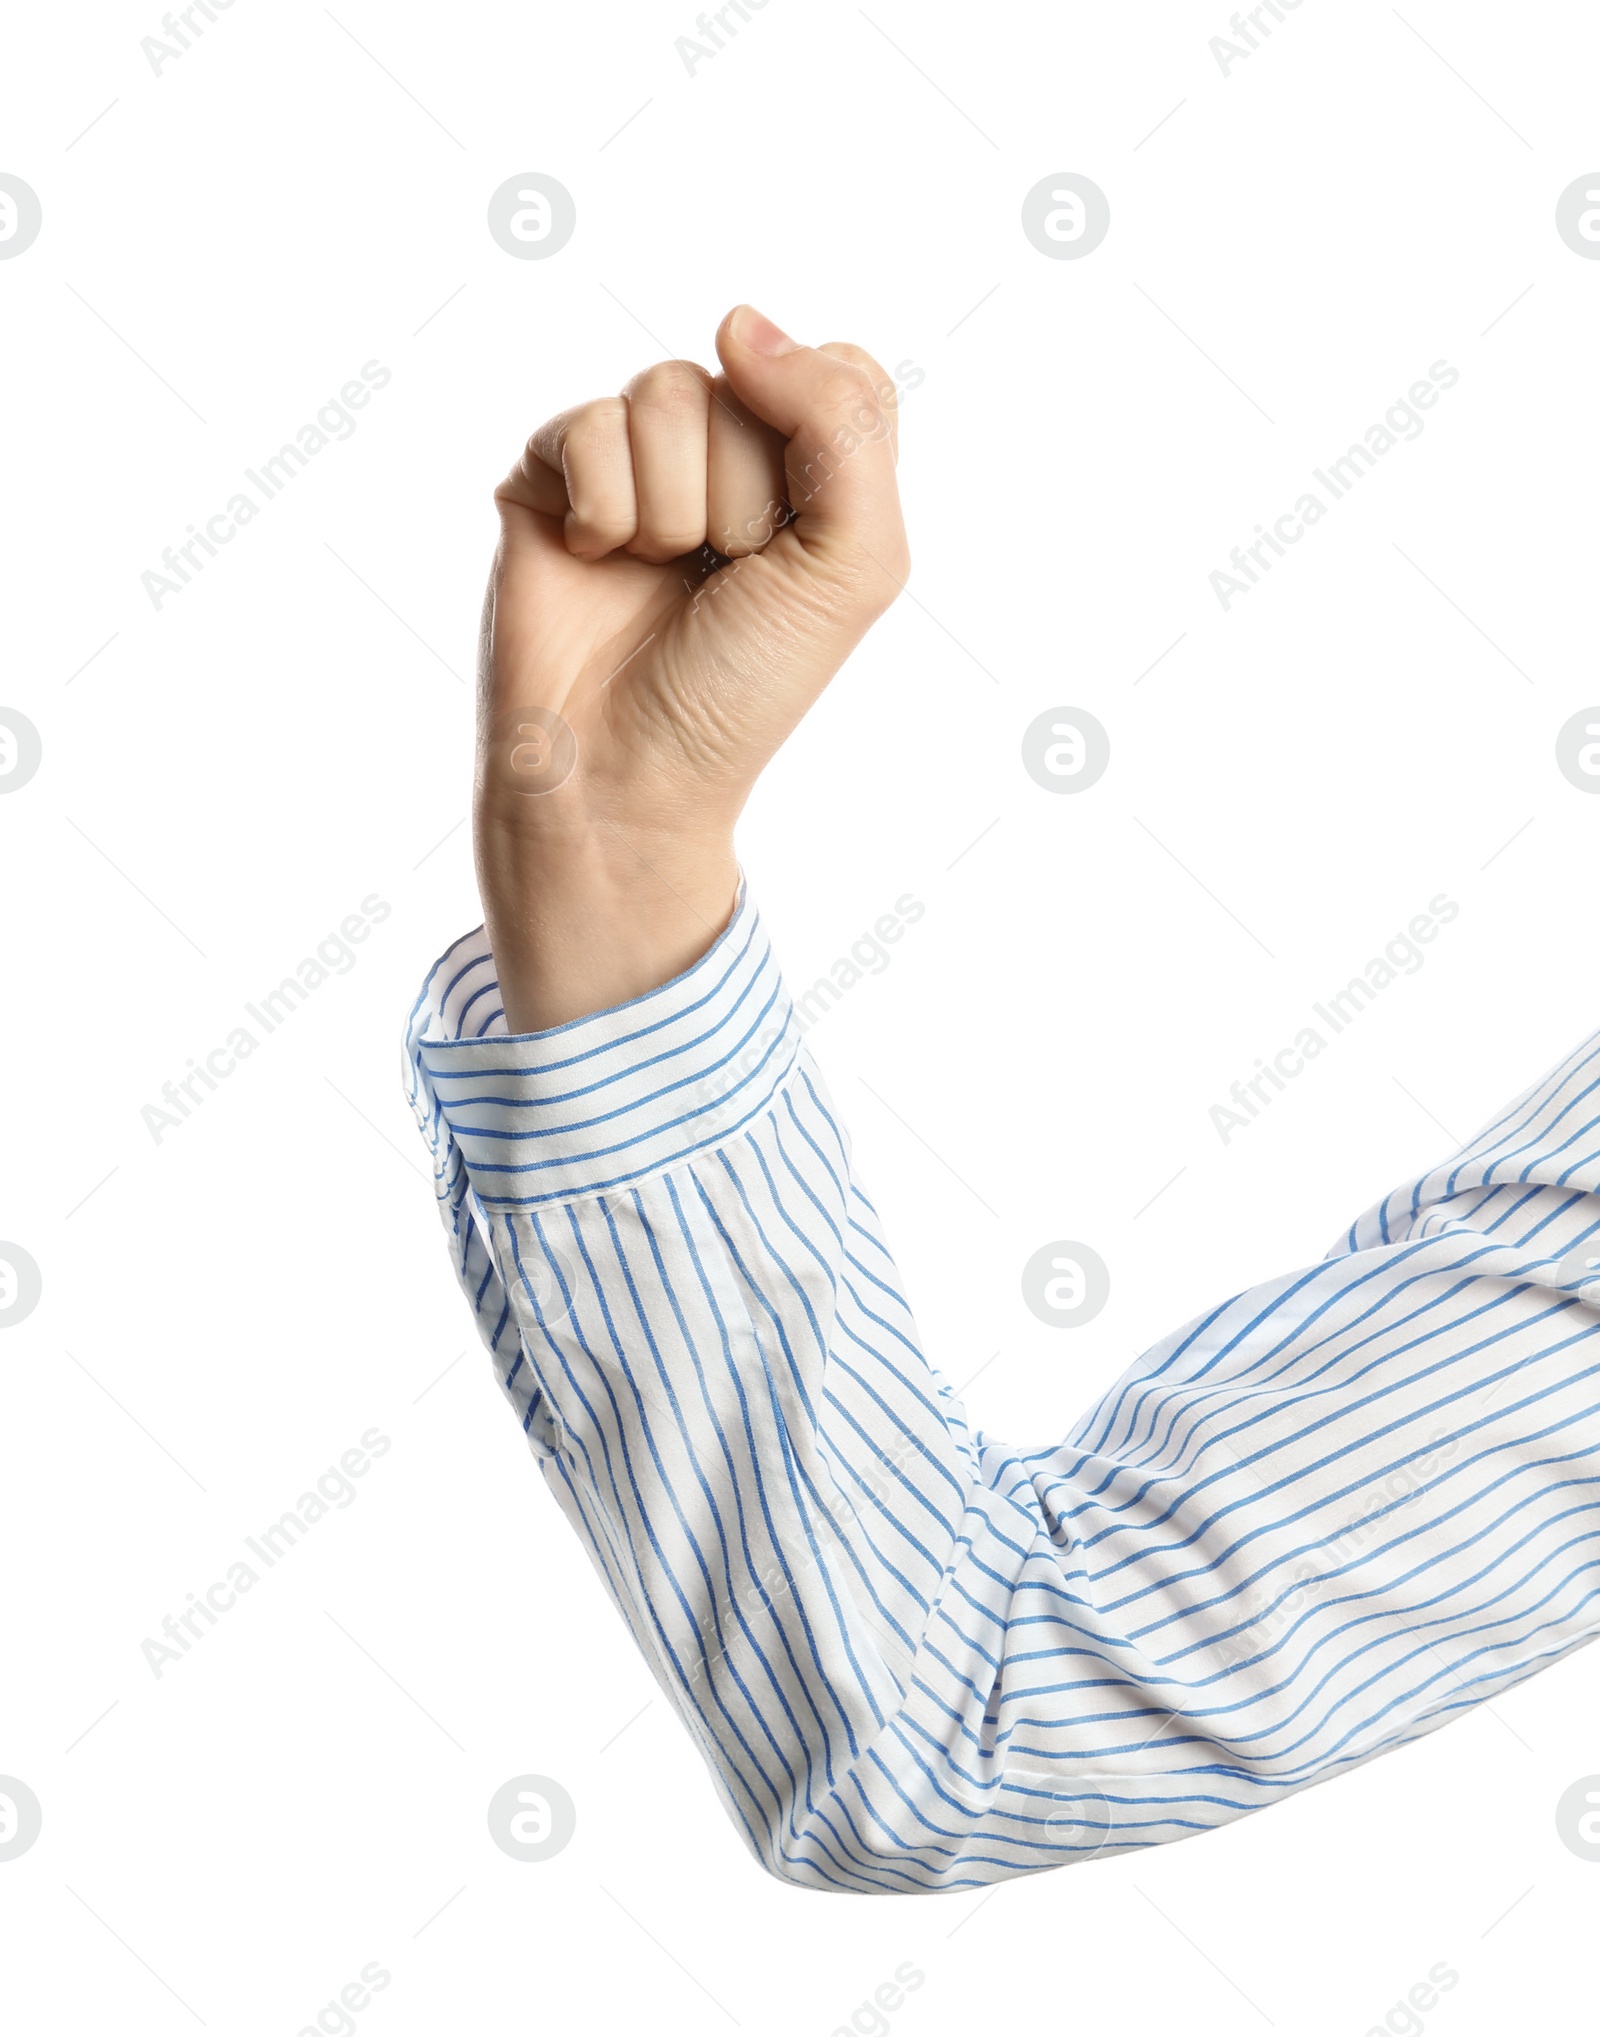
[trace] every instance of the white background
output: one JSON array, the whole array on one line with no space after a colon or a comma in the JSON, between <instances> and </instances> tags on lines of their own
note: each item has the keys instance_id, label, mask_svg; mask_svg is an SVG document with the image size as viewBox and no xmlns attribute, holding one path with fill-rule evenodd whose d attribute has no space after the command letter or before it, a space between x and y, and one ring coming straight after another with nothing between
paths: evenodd
<instances>
[{"instance_id":1,"label":"white background","mask_svg":"<svg viewBox=\"0 0 1600 2037\"><path fill-rule=\"evenodd\" d=\"M43 768L0 807L5 874L7 1132L0 1229L43 1267L43 1302L0 1340L5 1667L0 1760L44 1805L39 1843L0 1869L6 2020L30 2031L297 2033L371 1960L393 1979L354 2020L359 2031L719 2029L829 2037L906 1961L926 1976L890 2029L1368 2032L1441 1960L1461 1977L1421 2021L1430 2034L1576 2025L1600 1872L1560 1846L1555 1800L1600 1764L1600 1656L1580 1655L1413 1748L1195 1843L941 1898L804 1896L755 1869L529 1461L454 1287L396 1066L399 1028L427 964L476 918L466 816L474 626L494 527L488 492L536 421L669 353L705 357L720 314L748 298L807 341L847 338L923 373L902 411L913 584L763 783L740 844L793 985L809 983L907 891L926 915L812 1033L934 1355L985 1427L1028 1444L1055 1437L1155 1337L1245 1284L1317 1258L1361 1209L1462 1139L1594 1026L1597 802L1556 772L1555 731L1594 700L1595 264L1557 237L1556 197L1592 167L1600 21L1586 7L1308 0L1225 77L1220 6L938 8L775 0L689 75L690 0L562 8L240 0L156 75L154 2L17 12L0 89L0 165L40 194L42 235L0 273L7 706L42 731ZM1258 1120L1223 1143L1210 1109L1442 890L1460 917ZM1223 611L1207 578L1440 359L1460 382L1258 587ZM154 609L140 578L371 359L393 380L192 584ZM374 1424L393 1444L337 1509L158 1680L140 1647ZM140 1113L372 892L391 915L291 1020L158 1144ZM1112 1268L1112 1302L1089 1328L1053 1333L1022 1306L1023 1261L1061 1236L1091 1242ZM1020 767L1022 729L1059 705L1088 708L1111 732L1111 770L1080 797L1041 792ZM502 1781L553 1775L577 1803L576 1839L543 1866L495 1850L483 1814ZM574 193L578 231L554 259L514 261L485 230L489 192L533 169ZM1112 231L1090 258L1048 261L1020 231L1023 194L1066 169L1107 191Z\"/></svg>"}]
</instances>

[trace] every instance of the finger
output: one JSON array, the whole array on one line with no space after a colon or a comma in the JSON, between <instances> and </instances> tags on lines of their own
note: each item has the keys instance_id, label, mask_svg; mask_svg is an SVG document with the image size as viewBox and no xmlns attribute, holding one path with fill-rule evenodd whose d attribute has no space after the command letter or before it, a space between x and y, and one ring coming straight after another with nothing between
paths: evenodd
<instances>
[{"instance_id":1,"label":"finger","mask_svg":"<svg viewBox=\"0 0 1600 2037\"><path fill-rule=\"evenodd\" d=\"M597 559L632 542L638 521L626 398L617 396L597 399L556 416L538 429L529 444L535 458L563 480L567 504L564 519L566 549L579 558Z\"/></svg>"},{"instance_id":2,"label":"finger","mask_svg":"<svg viewBox=\"0 0 1600 2037\"><path fill-rule=\"evenodd\" d=\"M832 353L799 345L746 304L731 312L718 330L717 347L733 389L749 409L785 437L788 496L796 515L795 533L807 558L863 576L871 569L898 585L906 570L905 540L895 483L890 414L877 385L888 378Z\"/></svg>"},{"instance_id":3,"label":"finger","mask_svg":"<svg viewBox=\"0 0 1600 2037\"><path fill-rule=\"evenodd\" d=\"M534 440L529 438L511 471L494 492L497 505L515 504L550 517L564 519L569 506L564 478L560 472L547 466L534 450Z\"/></svg>"},{"instance_id":4,"label":"finger","mask_svg":"<svg viewBox=\"0 0 1600 2037\"><path fill-rule=\"evenodd\" d=\"M825 342L819 351L858 367L866 373L883 408L888 423L890 448L897 465L898 457L898 397L895 383L874 357L861 347L848 342Z\"/></svg>"},{"instance_id":5,"label":"finger","mask_svg":"<svg viewBox=\"0 0 1600 2037\"><path fill-rule=\"evenodd\" d=\"M746 556L763 548L787 519L784 438L742 403L725 375L716 377L709 417L707 505L707 533L712 546L729 558Z\"/></svg>"},{"instance_id":6,"label":"finger","mask_svg":"<svg viewBox=\"0 0 1600 2037\"><path fill-rule=\"evenodd\" d=\"M627 549L648 562L663 563L699 550L707 534L708 412L711 407L711 375L693 362L671 361L652 366L631 380L626 389L638 526Z\"/></svg>"}]
</instances>

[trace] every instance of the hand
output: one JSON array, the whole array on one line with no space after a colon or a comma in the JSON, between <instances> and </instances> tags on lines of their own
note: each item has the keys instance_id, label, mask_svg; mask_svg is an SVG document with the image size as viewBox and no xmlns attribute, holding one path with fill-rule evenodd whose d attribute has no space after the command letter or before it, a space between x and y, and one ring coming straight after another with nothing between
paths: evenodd
<instances>
[{"instance_id":1,"label":"hand","mask_svg":"<svg viewBox=\"0 0 1600 2037\"><path fill-rule=\"evenodd\" d=\"M622 393L565 411L538 429L495 496L503 527L485 606L480 662L475 838L480 893L509 1029L538 1031L635 996L689 967L727 924L737 889L732 829L757 776L906 578L908 559L894 476L896 416L892 381L856 346L800 347L749 306L739 306L718 328L719 376L687 361L646 368Z\"/></svg>"}]
</instances>

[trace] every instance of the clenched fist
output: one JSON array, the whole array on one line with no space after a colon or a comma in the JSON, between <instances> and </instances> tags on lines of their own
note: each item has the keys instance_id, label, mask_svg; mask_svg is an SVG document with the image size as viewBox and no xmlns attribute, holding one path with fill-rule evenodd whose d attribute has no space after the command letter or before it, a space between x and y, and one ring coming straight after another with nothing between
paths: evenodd
<instances>
[{"instance_id":1,"label":"clenched fist","mask_svg":"<svg viewBox=\"0 0 1600 2037\"><path fill-rule=\"evenodd\" d=\"M480 659L475 834L479 887L509 1028L538 1031L638 995L688 968L726 925L738 887L732 827L760 771L904 582L909 564L895 481L894 386L876 362L854 345L799 346L749 306L730 312L715 337L721 375L684 361L646 368L622 392L561 413L537 430L495 496L503 527L485 606Z\"/></svg>"}]
</instances>

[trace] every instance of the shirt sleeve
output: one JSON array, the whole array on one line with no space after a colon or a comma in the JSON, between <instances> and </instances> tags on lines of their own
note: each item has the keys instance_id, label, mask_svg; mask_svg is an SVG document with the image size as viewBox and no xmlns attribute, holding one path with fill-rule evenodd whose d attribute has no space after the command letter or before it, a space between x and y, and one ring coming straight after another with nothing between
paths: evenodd
<instances>
[{"instance_id":1,"label":"shirt sleeve","mask_svg":"<svg viewBox=\"0 0 1600 2037\"><path fill-rule=\"evenodd\" d=\"M1225 1823L1418 1737L1591 1639L1600 1598L1600 1038L1588 1042L1443 1165L1377 1204L1319 1262L1226 1300L1152 1348L1057 1445L1023 1451L969 1428L960 1401L927 1363L845 1133L807 1049L753 904L743 893L727 930L689 972L634 1002L538 1035L508 1035L482 930L446 953L429 977L408 1031L409 1082L458 1276L541 1469L760 1863L786 1881L814 1889L907 1892L965 1887L1168 1842Z\"/></svg>"}]
</instances>

